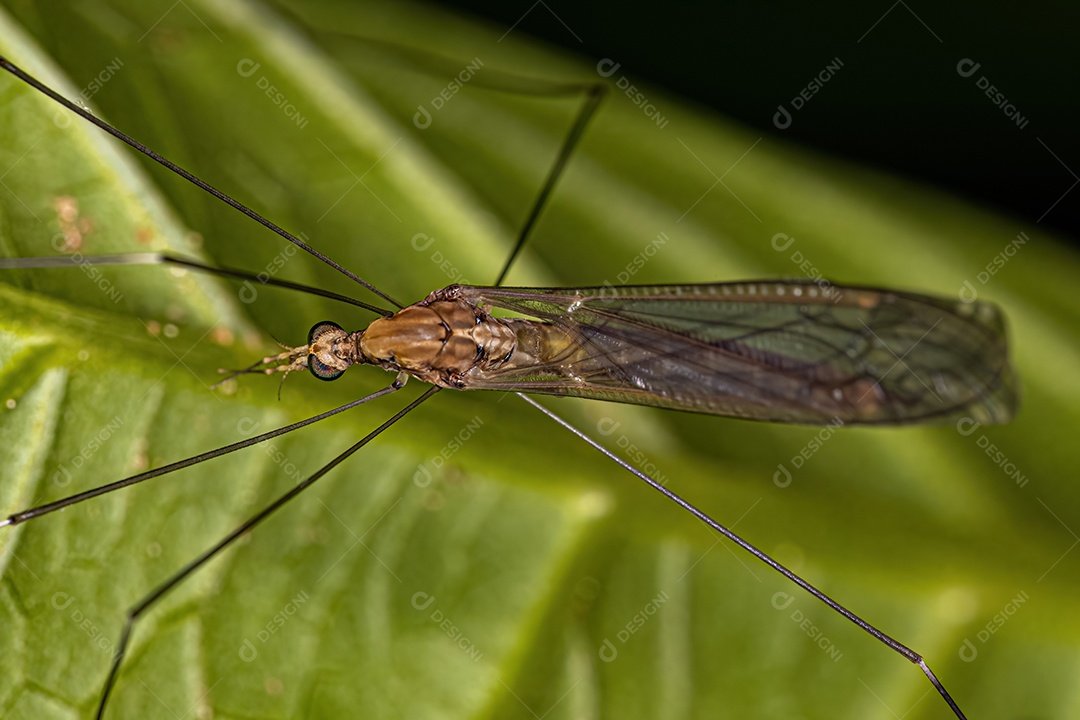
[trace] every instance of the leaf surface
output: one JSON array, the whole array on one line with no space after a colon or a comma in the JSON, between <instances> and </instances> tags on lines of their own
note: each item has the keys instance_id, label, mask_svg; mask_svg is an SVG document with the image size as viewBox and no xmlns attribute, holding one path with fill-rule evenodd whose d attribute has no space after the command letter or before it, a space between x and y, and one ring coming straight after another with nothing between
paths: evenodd
<instances>
[{"instance_id":1,"label":"leaf surface","mask_svg":"<svg viewBox=\"0 0 1080 720\"><path fill-rule=\"evenodd\" d=\"M110 717L160 717L192 711L220 718L361 717L948 717L919 671L763 568L751 562L511 396L442 392L202 571L142 620L110 708ZM1073 528L1080 527L1073 432L1080 419L1080 367L1072 286L1080 263L1043 232L894 179L826 159L691 110L649 89L669 123L661 129L624 95L608 98L509 282L526 286L696 282L807 274L954 296L969 282L1006 311L1024 394L1021 416L1007 427L844 430L776 427L570 399L547 403L881 628L923 653L970 716L1075 716L1078 636ZM233 2L141 3L8 3L0 22L3 54L72 97L83 89L96 112L406 302L453 281L491 282L571 120L577 100L523 99L481 88L485 69L560 79L594 79L593 68L424 7L324 1L283 7ZM231 393L210 392L218 367L241 367L327 318L360 327L366 315L318 300L152 267L0 271L0 396L15 401L0 412L0 497L4 511L16 511L309 416L387 384L391 377L363 367L332 385L294 376L284 383L245 377ZM400 394L268 444L14 528L2 529L0 704L4 717L91 716L127 607L278 494L352 444L421 390L411 383ZM167 250L369 297L223 204L146 163L49 102L2 77L0 247L6 257ZM982 285L977 274L1023 231L1028 236L1004 270ZM450 58L440 62L363 41L378 38ZM429 129L412 124L420 104L432 111Z\"/></svg>"}]
</instances>

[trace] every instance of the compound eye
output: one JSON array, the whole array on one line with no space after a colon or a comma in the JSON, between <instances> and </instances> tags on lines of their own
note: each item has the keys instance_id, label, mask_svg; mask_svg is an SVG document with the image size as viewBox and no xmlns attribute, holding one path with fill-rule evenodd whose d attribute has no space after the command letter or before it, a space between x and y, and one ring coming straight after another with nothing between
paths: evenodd
<instances>
[{"instance_id":1,"label":"compound eye","mask_svg":"<svg viewBox=\"0 0 1080 720\"><path fill-rule=\"evenodd\" d=\"M312 353L308 357L308 366L311 372L316 378L326 381L335 380L343 374L345 370L329 366L319 360L316 354ZM330 321L323 321L313 326L309 333L309 346L313 346L328 334L346 334L342 327Z\"/></svg>"},{"instance_id":2,"label":"compound eye","mask_svg":"<svg viewBox=\"0 0 1080 720\"><path fill-rule=\"evenodd\" d=\"M345 333L342 327L330 321L323 321L314 325L309 332L309 345L313 345L324 335L331 332Z\"/></svg>"},{"instance_id":3,"label":"compound eye","mask_svg":"<svg viewBox=\"0 0 1080 720\"><path fill-rule=\"evenodd\" d=\"M309 355L308 360L308 365L311 372L315 377L321 380L328 381L335 380L343 374L344 370L331 367L322 362L314 355Z\"/></svg>"}]
</instances>

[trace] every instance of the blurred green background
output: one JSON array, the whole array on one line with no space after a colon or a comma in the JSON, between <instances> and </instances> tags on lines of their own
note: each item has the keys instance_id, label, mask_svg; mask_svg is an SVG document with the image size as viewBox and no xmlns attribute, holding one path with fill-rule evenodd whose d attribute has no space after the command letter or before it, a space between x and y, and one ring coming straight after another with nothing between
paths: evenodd
<instances>
[{"instance_id":1,"label":"blurred green background","mask_svg":"<svg viewBox=\"0 0 1080 720\"><path fill-rule=\"evenodd\" d=\"M659 4L593 3L558 6L481 0L447 0L446 5L590 57L617 59L628 77L668 88L682 97L758 129L867 165L934 185L979 203L1063 232L1070 243L1080 236L1080 203L1070 190L1078 178L1080 149L1074 129L1076 107L1070 89L1080 85L1080 51L1071 38L1080 21L1080 6L1069 2L1015 3L954 2L930 7L899 3L832 2L825 6L782 0L764 3L678 1ZM772 122L779 103L788 103L828 61L841 59L844 68L820 90L781 134ZM1023 129L984 93L992 83L1021 115ZM969 57L982 67L966 79L956 72L957 62Z\"/></svg>"},{"instance_id":2,"label":"blurred green background","mask_svg":"<svg viewBox=\"0 0 1080 720\"><path fill-rule=\"evenodd\" d=\"M118 685L110 716L321 717L949 717L918 670L743 557L510 396L443 392L148 614ZM699 282L821 273L837 280L956 296L968 285L1006 310L1024 393L1021 415L1008 427L847 430L835 434L568 400L547 402L888 632L922 651L971 717L1075 717L1078 662L1075 451L1080 389L1073 282L1080 264L1062 238L1021 212L996 212L725 119L642 83L643 96L668 121L661 127L624 96L613 94L590 130L510 283ZM405 301L455 280L491 281L579 101L520 98L483 89L484 72L595 81L597 56L577 58L427 6L376 3L8 2L1 18L3 53L73 96L85 89L95 110ZM356 370L332 385L292 376L284 386L255 377L213 394L217 368L243 366L325 318L360 327L366 315L319 300L231 284L155 268L110 268L97 277L77 269L2 273L0 343L2 508L16 510L217 446L344 402L389 382L381 372ZM398 396L274 443L2 533L0 704L4 717L87 716L94 707L125 608L245 517L367 432L406 401ZM351 293L356 288L245 219L4 79L0 248L6 256L164 249ZM479 58L476 80L437 104L463 67ZM418 107L439 106L426 129L412 123ZM1005 251L1009 260L983 283L979 274ZM798 119L829 101L830 84ZM772 74L747 62L740 72Z\"/></svg>"}]
</instances>

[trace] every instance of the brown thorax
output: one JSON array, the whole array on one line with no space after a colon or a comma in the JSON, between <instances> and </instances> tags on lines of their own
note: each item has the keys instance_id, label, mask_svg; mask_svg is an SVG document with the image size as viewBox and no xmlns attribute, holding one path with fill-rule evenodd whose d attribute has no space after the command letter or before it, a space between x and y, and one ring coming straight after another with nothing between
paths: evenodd
<instances>
[{"instance_id":1,"label":"brown thorax","mask_svg":"<svg viewBox=\"0 0 1080 720\"><path fill-rule=\"evenodd\" d=\"M306 345L296 347L282 346L286 351L266 358L238 373L286 374L307 368L316 377L323 380L337 379L352 364L372 364L393 372L402 372L438 386L459 389L466 386L466 376L475 369L487 370L499 366L513 355L517 339L511 322L492 317L481 308L463 299L447 299L440 293L433 293L429 297L390 316L374 320L366 330L349 332L329 320L312 326Z\"/></svg>"}]
</instances>

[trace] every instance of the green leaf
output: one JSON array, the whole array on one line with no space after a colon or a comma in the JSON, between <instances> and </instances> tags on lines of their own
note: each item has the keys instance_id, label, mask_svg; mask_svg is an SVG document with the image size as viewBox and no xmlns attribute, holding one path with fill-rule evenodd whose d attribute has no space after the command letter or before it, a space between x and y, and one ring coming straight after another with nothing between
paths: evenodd
<instances>
[{"instance_id":1,"label":"green leaf","mask_svg":"<svg viewBox=\"0 0 1080 720\"><path fill-rule=\"evenodd\" d=\"M949 717L919 670L710 532L511 396L443 392L334 471L144 615L111 700L109 717L297 717ZM514 284L662 283L811 275L953 295L969 286L1003 306L1010 320L1025 404L1011 426L844 430L768 426L598 403L546 400L552 407L894 637L921 651L969 716L1075 716L1080 632L1074 614L1080 498L1073 482L1080 388L1073 284L1080 262L1039 228L751 133L644 88L660 120L622 93L608 98L510 280ZM581 100L524 99L482 87L499 71L560 80L597 80L595 67L423 7L324 1L284 8L229 2L55 4L15 0L0 16L2 54L71 97L85 89L94 111L406 302L453 281L491 282ZM293 375L283 384L251 376L224 392L209 390L219 367L242 367L327 318L357 328L371 318L350 308L260 287L253 303L249 287L153 266L0 271L0 509L12 513L304 418L388 384L391 376L360 368L332 385ZM91 716L128 608L274 497L348 447L422 390L412 383L399 394L266 444L0 532L0 708L4 717ZM371 298L230 208L149 163L8 77L0 78L0 249L6 257L167 250ZM428 129L412 123L421 104L432 114Z\"/></svg>"}]
</instances>

